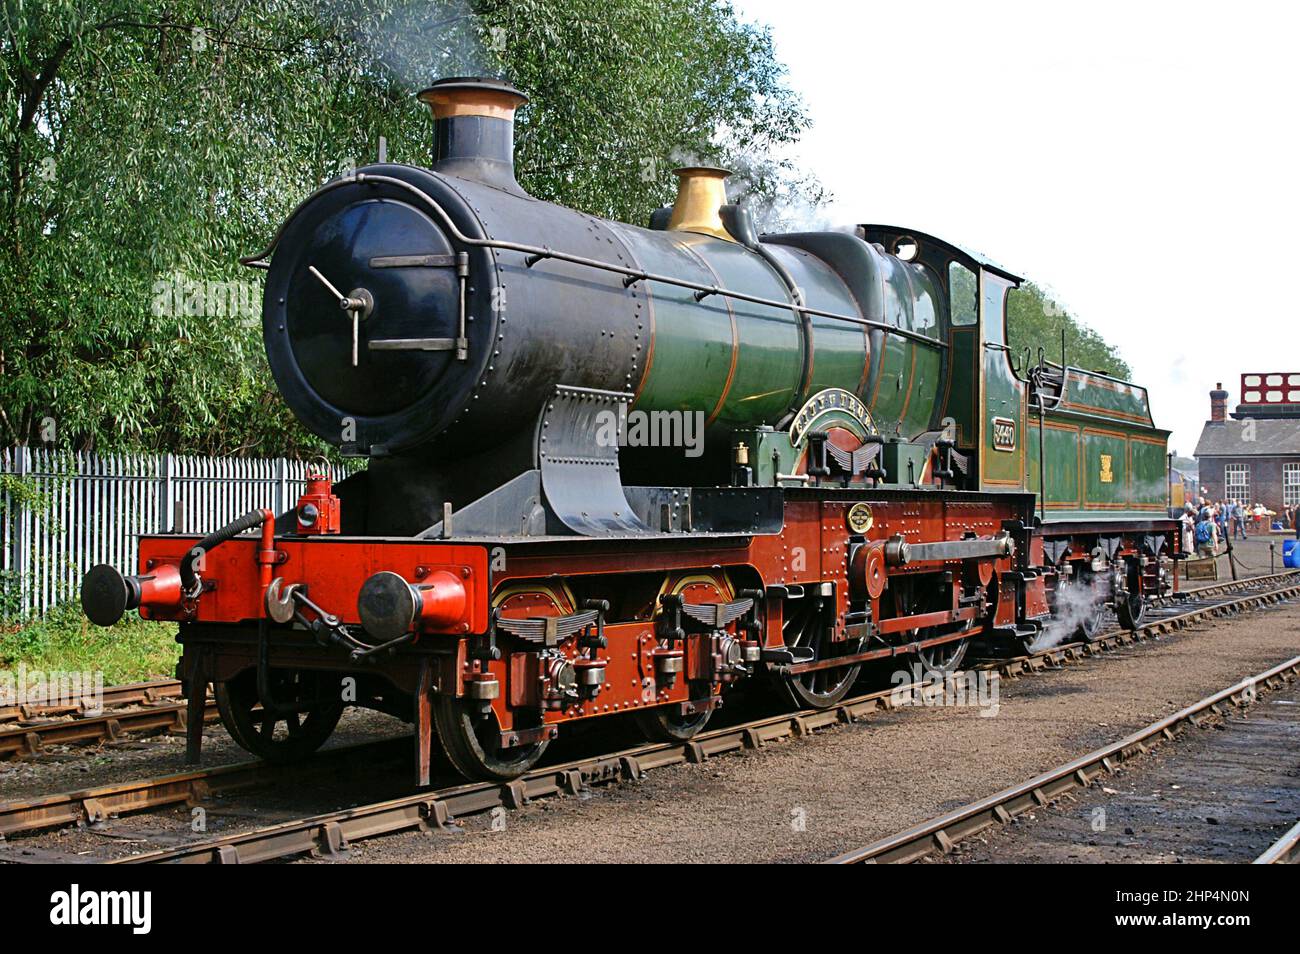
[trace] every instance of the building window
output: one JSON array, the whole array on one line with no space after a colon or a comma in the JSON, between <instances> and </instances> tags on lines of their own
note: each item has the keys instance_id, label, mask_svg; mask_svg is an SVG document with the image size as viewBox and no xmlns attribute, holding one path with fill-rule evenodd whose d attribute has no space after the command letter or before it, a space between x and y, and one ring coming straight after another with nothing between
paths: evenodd
<instances>
[{"instance_id":1,"label":"building window","mask_svg":"<svg viewBox=\"0 0 1300 954\"><path fill-rule=\"evenodd\" d=\"M1251 503L1250 492L1250 481L1249 466L1245 464L1226 464L1225 469L1225 498L1230 501L1236 500L1246 504Z\"/></svg>"},{"instance_id":2,"label":"building window","mask_svg":"<svg viewBox=\"0 0 1300 954\"><path fill-rule=\"evenodd\" d=\"M1284 463L1283 468L1283 502L1286 507L1292 508L1300 504L1300 463Z\"/></svg>"}]
</instances>

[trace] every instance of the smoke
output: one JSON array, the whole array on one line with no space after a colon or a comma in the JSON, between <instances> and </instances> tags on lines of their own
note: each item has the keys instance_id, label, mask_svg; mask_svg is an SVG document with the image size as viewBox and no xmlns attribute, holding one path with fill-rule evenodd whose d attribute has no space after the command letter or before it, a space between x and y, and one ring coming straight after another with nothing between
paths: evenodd
<instances>
[{"instance_id":1,"label":"smoke","mask_svg":"<svg viewBox=\"0 0 1300 954\"><path fill-rule=\"evenodd\" d=\"M436 79L444 76L493 74L500 71L500 54L504 52L505 36L485 27L465 0L400 0L392 5L378 4L372 14L358 19L353 40L366 58L382 66L399 82L411 90L423 88Z\"/></svg>"},{"instance_id":2,"label":"smoke","mask_svg":"<svg viewBox=\"0 0 1300 954\"><path fill-rule=\"evenodd\" d=\"M1072 639L1082 625L1096 614L1103 599L1094 587L1078 583L1063 582L1057 587L1054 615L1028 648L1034 652L1048 650Z\"/></svg>"},{"instance_id":3,"label":"smoke","mask_svg":"<svg viewBox=\"0 0 1300 954\"><path fill-rule=\"evenodd\" d=\"M728 202L746 206L758 233L817 231L852 231L853 225L839 222L834 218L831 197L814 177L796 172L791 163L735 145L733 136L724 131L718 136L721 141L731 143L726 147L719 147L718 154L705 156L693 151L679 148L670 152L670 159L676 167L691 166L724 166L732 173L727 183Z\"/></svg>"},{"instance_id":4,"label":"smoke","mask_svg":"<svg viewBox=\"0 0 1300 954\"><path fill-rule=\"evenodd\" d=\"M1131 496L1135 506L1142 506L1148 502L1155 502L1149 505L1164 508L1168 496L1169 486L1163 477L1141 482L1135 482L1132 487Z\"/></svg>"},{"instance_id":5,"label":"smoke","mask_svg":"<svg viewBox=\"0 0 1300 954\"><path fill-rule=\"evenodd\" d=\"M852 231L852 225L837 221L833 216L833 205L831 197L812 176L795 174L783 163L744 152L732 154L730 159L733 175L727 186L731 202L747 205L758 232L763 233L819 231Z\"/></svg>"}]
</instances>

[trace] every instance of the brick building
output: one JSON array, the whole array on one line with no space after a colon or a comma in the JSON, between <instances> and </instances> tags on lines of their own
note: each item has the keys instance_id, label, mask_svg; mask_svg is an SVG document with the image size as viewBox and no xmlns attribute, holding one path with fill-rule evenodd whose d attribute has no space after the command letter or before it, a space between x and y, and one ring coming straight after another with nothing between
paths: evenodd
<instances>
[{"instance_id":1,"label":"brick building","mask_svg":"<svg viewBox=\"0 0 1300 954\"><path fill-rule=\"evenodd\" d=\"M1234 413L1227 413L1229 395L1219 383L1210 394L1211 412L1194 453L1199 463L1199 482L1211 499L1239 500L1245 503L1260 503L1277 513L1300 504L1300 373L1242 374L1240 400Z\"/></svg>"}]
</instances>

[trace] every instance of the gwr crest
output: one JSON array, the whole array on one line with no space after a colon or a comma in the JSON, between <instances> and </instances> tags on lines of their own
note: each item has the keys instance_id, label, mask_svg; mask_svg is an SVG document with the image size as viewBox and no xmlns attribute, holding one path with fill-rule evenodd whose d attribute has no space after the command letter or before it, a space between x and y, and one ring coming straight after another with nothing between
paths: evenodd
<instances>
[{"instance_id":1,"label":"gwr crest","mask_svg":"<svg viewBox=\"0 0 1300 954\"><path fill-rule=\"evenodd\" d=\"M1112 483L1114 478L1113 469L1113 456L1108 454L1100 454L1100 482L1105 483Z\"/></svg>"}]
</instances>

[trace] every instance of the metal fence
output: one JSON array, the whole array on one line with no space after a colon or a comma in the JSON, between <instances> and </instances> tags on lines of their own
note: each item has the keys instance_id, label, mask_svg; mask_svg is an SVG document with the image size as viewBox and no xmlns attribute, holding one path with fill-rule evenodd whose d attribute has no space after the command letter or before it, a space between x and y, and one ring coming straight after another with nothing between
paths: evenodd
<instances>
[{"instance_id":1,"label":"metal fence","mask_svg":"<svg viewBox=\"0 0 1300 954\"><path fill-rule=\"evenodd\" d=\"M142 534L171 531L204 534L254 508L271 507L278 515L291 507L305 487L306 461L278 459L207 458L166 455L92 455L16 446L0 453L0 616L18 618L45 612L57 603L76 597L82 575L95 563L108 563L127 573L136 572L137 538ZM336 480L344 475L334 467Z\"/></svg>"}]
</instances>

